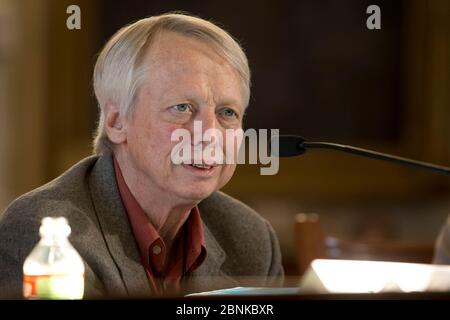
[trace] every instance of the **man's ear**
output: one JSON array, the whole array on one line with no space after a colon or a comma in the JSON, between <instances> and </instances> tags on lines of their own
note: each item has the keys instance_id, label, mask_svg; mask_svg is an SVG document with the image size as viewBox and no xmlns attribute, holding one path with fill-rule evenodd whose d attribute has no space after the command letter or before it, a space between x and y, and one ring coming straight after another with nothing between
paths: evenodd
<instances>
[{"instance_id":1,"label":"man's ear","mask_svg":"<svg viewBox=\"0 0 450 320\"><path fill-rule=\"evenodd\" d=\"M127 137L126 133L125 118L119 111L119 110L115 104L110 104L108 103L105 107L105 130L108 137L111 142L115 144L119 144L125 142Z\"/></svg>"}]
</instances>

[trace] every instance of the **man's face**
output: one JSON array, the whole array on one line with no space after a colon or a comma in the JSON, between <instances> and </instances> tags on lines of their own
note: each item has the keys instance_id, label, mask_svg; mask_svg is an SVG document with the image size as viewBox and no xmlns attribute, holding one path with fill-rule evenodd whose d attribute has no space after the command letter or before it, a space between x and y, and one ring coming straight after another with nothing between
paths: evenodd
<instances>
[{"instance_id":1,"label":"man's face","mask_svg":"<svg viewBox=\"0 0 450 320\"><path fill-rule=\"evenodd\" d=\"M187 164L175 165L171 159L171 151L177 141L171 142L172 132L177 129L186 129L190 131L192 142L192 157L194 153L194 121L202 121L202 131L213 128L221 131L225 139L225 129L238 129L242 127L242 118L245 110L242 82L237 72L211 48L203 42L171 32L166 32L157 36L143 60L143 66L149 68L145 80L136 97L133 111L127 120L126 141L123 145L131 166L141 180L140 184L146 186L151 190L157 189L167 195L191 201L200 201L226 184L234 174L235 164L216 165L209 168L200 168ZM204 149L208 143L200 142Z\"/></svg>"}]
</instances>

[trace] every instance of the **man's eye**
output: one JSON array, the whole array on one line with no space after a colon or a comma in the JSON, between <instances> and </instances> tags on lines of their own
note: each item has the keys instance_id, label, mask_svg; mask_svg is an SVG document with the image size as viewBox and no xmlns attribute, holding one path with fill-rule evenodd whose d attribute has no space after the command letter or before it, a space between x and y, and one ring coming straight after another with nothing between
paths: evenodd
<instances>
[{"instance_id":1,"label":"man's eye","mask_svg":"<svg viewBox=\"0 0 450 320\"><path fill-rule=\"evenodd\" d=\"M228 109L225 109L220 112L223 116L228 117L235 117L237 116L236 112L231 109L227 108Z\"/></svg>"},{"instance_id":2,"label":"man's eye","mask_svg":"<svg viewBox=\"0 0 450 320\"><path fill-rule=\"evenodd\" d=\"M179 104L174 106L175 110L181 112L186 112L191 110L189 109L191 109L189 104L185 103L181 104Z\"/></svg>"}]
</instances>

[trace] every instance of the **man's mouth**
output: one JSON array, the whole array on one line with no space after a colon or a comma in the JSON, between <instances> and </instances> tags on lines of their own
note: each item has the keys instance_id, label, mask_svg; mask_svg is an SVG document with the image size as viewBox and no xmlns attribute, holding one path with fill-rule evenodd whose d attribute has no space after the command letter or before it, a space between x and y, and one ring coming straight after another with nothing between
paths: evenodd
<instances>
[{"instance_id":1,"label":"man's mouth","mask_svg":"<svg viewBox=\"0 0 450 320\"><path fill-rule=\"evenodd\" d=\"M219 166L216 164L212 165L204 164L206 163L198 164L192 163L190 164L183 164L183 168L184 167L194 174L201 177L210 177L214 175L215 175Z\"/></svg>"},{"instance_id":2,"label":"man's mouth","mask_svg":"<svg viewBox=\"0 0 450 320\"><path fill-rule=\"evenodd\" d=\"M203 169L210 169L214 167L212 165L202 164L189 164L192 166L196 168Z\"/></svg>"}]
</instances>

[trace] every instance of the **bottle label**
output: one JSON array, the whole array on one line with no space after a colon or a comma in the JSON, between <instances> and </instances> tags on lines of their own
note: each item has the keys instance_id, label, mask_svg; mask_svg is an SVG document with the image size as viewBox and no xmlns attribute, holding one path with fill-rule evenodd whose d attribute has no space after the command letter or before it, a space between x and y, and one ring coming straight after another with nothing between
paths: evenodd
<instances>
[{"instance_id":1,"label":"bottle label","mask_svg":"<svg viewBox=\"0 0 450 320\"><path fill-rule=\"evenodd\" d=\"M23 293L25 298L30 299L82 299L84 292L84 274L63 274L61 275L24 275L23 280Z\"/></svg>"}]
</instances>

